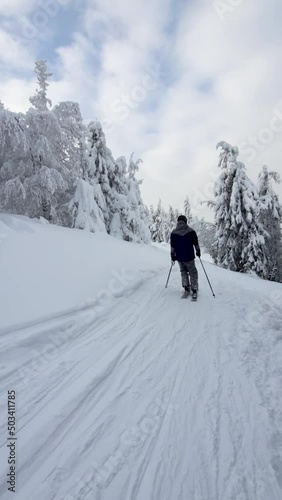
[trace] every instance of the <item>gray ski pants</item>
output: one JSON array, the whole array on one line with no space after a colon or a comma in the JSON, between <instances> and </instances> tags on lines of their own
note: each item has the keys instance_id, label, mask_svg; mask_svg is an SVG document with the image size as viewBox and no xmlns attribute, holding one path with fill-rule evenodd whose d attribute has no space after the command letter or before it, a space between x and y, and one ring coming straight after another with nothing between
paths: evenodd
<instances>
[{"instance_id":1,"label":"gray ski pants","mask_svg":"<svg viewBox=\"0 0 282 500\"><path fill-rule=\"evenodd\" d=\"M182 285L183 287L188 286L191 284L191 289L194 290L198 290L198 272L195 264L195 260L191 260L193 261L185 262L179 262L179 264L182 280ZM190 284L189 281L189 275L190 277Z\"/></svg>"}]
</instances>

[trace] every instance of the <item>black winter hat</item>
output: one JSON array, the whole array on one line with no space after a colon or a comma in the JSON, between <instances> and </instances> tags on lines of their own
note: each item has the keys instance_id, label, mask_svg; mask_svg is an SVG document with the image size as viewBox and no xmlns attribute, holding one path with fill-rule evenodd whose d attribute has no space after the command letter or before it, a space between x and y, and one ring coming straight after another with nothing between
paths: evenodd
<instances>
[{"instance_id":1,"label":"black winter hat","mask_svg":"<svg viewBox=\"0 0 282 500\"><path fill-rule=\"evenodd\" d=\"M186 216L182 215L181 214L178 218L178 222L180 221L184 221L187 225L187 220Z\"/></svg>"}]
</instances>

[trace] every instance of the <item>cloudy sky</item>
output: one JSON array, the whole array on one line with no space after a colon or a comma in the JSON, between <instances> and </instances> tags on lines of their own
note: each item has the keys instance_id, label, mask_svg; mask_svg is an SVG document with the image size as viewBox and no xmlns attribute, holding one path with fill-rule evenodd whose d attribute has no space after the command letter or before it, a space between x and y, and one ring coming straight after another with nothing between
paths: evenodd
<instances>
[{"instance_id":1,"label":"cloudy sky","mask_svg":"<svg viewBox=\"0 0 282 500\"><path fill-rule=\"evenodd\" d=\"M199 204L199 200L211 198L215 179L218 174L216 144L223 140L240 147L240 159L246 164L249 176L255 181L261 166L265 164L282 174L281 152L282 142L282 0L46 0L0 0L0 98L10 110L23 111L29 107L28 98L35 90L34 63L35 59L47 59L53 76L49 94L54 104L63 100L73 100L79 102L85 120L99 119L104 125L108 145L115 156L128 155L134 151L144 162L141 172L143 180L143 197L146 204L156 203L160 197L166 206L170 204L181 209L184 197L188 193L195 213L212 220L211 212ZM281 184L277 190L282 197Z\"/></svg>"}]
</instances>

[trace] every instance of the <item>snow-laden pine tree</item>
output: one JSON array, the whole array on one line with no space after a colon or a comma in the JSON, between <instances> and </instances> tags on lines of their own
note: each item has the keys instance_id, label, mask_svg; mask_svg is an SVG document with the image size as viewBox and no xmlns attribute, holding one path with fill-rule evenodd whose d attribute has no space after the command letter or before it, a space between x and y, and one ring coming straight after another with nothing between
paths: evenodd
<instances>
[{"instance_id":1,"label":"snow-laden pine tree","mask_svg":"<svg viewBox=\"0 0 282 500\"><path fill-rule=\"evenodd\" d=\"M33 168L30 176L25 179L24 185L27 193L26 204L26 214L31 217L37 217L42 216L48 220L58 224L64 223L58 213L59 203L59 199L66 190L68 186L66 180L67 173L65 170L56 153L61 131L58 123L54 117L50 112L44 112L38 113L30 109L26 115L26 129L31 149L31 155Z\"/></svg>"},{"instance_id":2,"label":"snow-laden pine tree","mask_svg":"<svg viewBox=\"0 0 282 500\"><path fill-rule=\"evenodd\" d=\"M260 219L263 226L267 233L266 242L267 270L267 276L269 280L274 281L282 282L282 236L281 232L282 214L282 208L277 195L273 189L272 182L280 183L280 177L278 173L273 171L269 172L267 167L263 166L258 178L258 192L262 206L262 209Z\"/></svg>"},{"instance_id":3,"label":"snow-laden pine tree","mask_svg":"<svg viewBox=\"0 0 282 500\"><path fill-rule=\"evenodd\" d=\"M214 204L216 233L215 240L215 259L217 264L224 267L235 271L244 272L248 272L253 271L262 277L266 276L265 232L260 221L261 206L258 194L256 188L247 176L244 164L238 161L238 148L231 146L225 142L220 142L217 147L221 149L219 165L222 171L218 181L215 187L215 206Z\"/></svg>"},{"instance_id":4,"label":"snow-laden pine tree","mask_svg":"<svg viewBox=\"0 0 282 500\"><path fill-rule=\"evenodd\" d=\"M168 212L162 207L162 202L163 201L159 200L156 211L152 205L150 208L150 224L149 224L151 235L152 241L157 242L164 242L168 243L170 240L170 235L172 231L176 226L175 214L173 209L170 205Z\"/></svg>"},{"instance_id":5,"label":"snow-laden pine tree","mask_svg":"<svg viewBox=\"0 0 282 500\"><path fill-rule=\"evenodd\" d=\"M176 223L177 225L178 218L180 215L180 213L178 209L175 209L174 211L174 215Z\"/></svg>"},{"instance_id":6,"label":"snow-laden pine tree","mask_svg":"<svg viewBox=\"0 0 282 500\"><path fill-rule=\"evenodd\" d=\"M149 214L150 212L149 221L149 228L152 242L153 240L154 242L153 236L154 238L154 229L155 211L154 206L151 204L149 208Z\"/></svg>"},{"instance_id":7,"label":"snow-laden pine tree","mask_svg":"<svg viewBox=\"0 0 282 500\"><path fill-rule=\"evenodd\" d=\"M159 200L157 207L154 211L153 209L152 217L151 236L153 242L163 242L163 215L162 202L163 201Z\"/></svg>"},{"instance_id":8,"label":"snow-laden pine tree","mask_svg":"<svg viewBox=\"0 0 282 500\"><path fill-rule=\"evenodd\" d=\"M75 183L75 193L69 204L73 219L73 227L88 230L92 232L101 231L106 231L106 213L109 218L109 210L102 188L101 170L100 165L104 160L99 157L97 148L98 144L96 128L101 128L93 122L87 127L85 142L81 137L81 157L79 178Z\"/></svg>"},{"instance_id":9,"label":"snow-laden pine tree","mask_svg":"<svg viewBox=\"0 0 282 500\"><path fill-rule=\"evenodd\" d=\"M171 228L169 213L164 209L162 209L162 241L166 242L167 244L170 240Z\"/></svg>"},{"instance_id":10,"label":"snow-laden pine tree","mask_svg":"<svg viewBox=\"0 0 282 500\"><path fill-rule=\"evenodd\" d=\"M130 206L130 212L128 221L130 230L133 236L132 241L139 243L149 243L151 239L150 231L148 225L147 210L144 204L141 196L140 187L143 181L137 179L136 175L139 170L139 166L142 161L142 159L134 160L134 154L132 154L129 161L128 172L128 198Z\"/></svg>"},{"instance_id":11,"label":"snow-laden pine tree","mask_svg":"<svg viewBox=\"0 0 282 500\"><path fill-rule=\"evenodd\" d=\"M30 151L30 157L32 164L32 174L25 179L24 185L26 192L26 214L32 217L36 217L43 216L48 220L61 225L69 225L69 217L67 203L62 208L62 198L68 187L68 171L64 164L64 157L65 153L62 149L62 132L59 121L56 115L47 109L53 103L47 98L48 78L49 76L45 61L37 61L35 71L38 76L38 88L35 94L30 100L34 107L29 110L26 115L22 117L21 124L25 131L29 145Z\"/></svg>"},{"instance_id":12,"label":"snow-laden pine tree","mask_svg":"<svg viewBox=\"0 0 282 500\"><path fill-rule=\"evenodd\" d=\"M117 159L115 163L115 168L110 170L109 175L109 179L111 191L111 201L110 212L111 216L110 229L110 234L126 241L132 241L134 237L131 231L130 222L131 224L130 209L130 205L128 195L128 188L129 190L127 175L127 165L126 158L123 156Z\"/></svg>"},{"instance_id":13,"label":"snow-laden pine tree","mask_svg":"<svg viewBox=\"0 0 282 500\"><path fill-rule=\"evenodd\" d=\"M174 230L177 224L177 220L174 209L173 209L171 205L169 205L168 216L169 225L170 231L171 233Z\"/></svg>"},{"instance_id":14,"label":"snow-laden pine tree","mask_svg":"<svg viewBox=\"0 0 282 500\"><path fill-rule=\"evenodd\" d=\"M70 211L71 220L69 225L82 228L82 213L85 213L86 220L91 220L91 213L93 216L92 224L85 224L85 229L89 227L92 232L95 227L101 228L100 220L97 227L97 214L99 214L99 208L85 202L90 198L90 192L94 193L93 188L86 191L86 187L84 183L80 183L79 179L87 181L87 171L88 159L86 141L86 126L84 125L79 106L76 102L66 101L68 102L62 102L55 106L52 111L59 123L61 130L61 144L58 156L64 167L67 186L66 190L62 192L59 198L59 206L58 210ZM86 216L86 211L88 206L91 212ZM80 198L81 196L81 205L78 209ZM81 209L80 216L77 215Z\"/></svg>"},{"instance_id":15,"label":"snow-laden pine tree","mask_svg":"<svg viewBox=\"0 0 282 500\"><path fill-rule=\"evenodd\" d=\"M0 109L0 207L8 211L24 214L25 212L26 190L24 184L25 177L32 172L32 164L29 152L29 145L27 136L19 121L18 115L9 111L5 110L3 105Z\"/></svg>"},{"instance_id":16,"label":"snow-laden pine tree","mask_svg":"<svg viewBox=\"0 0 282 500\"><path fill-rule=\"evenodd\" d=\"M213 257L214 248L215 242L215 232L216 232L214 224L208 222L203 218L199 219L198 217L193 217L191 225L196 232L197 233L200 245L201 248L206 251Z\"/></svg>"},{"instance_id":17,"label":"snow-laden pine tree","mask_svg":"<svg viewBox=\"0 0 282 500\"><path fill-rule=\"evenodd\" d=\"M141 183L136 177L140 161L135 162L132 155L128 168L125 157L120 157L115 161L110 150L106 145L106 139L100 123L96 121L89 123L87 137L87 155L86 168L82 169L82 179L91 185L94 198L94 203L93 207L85 202L85 191L78 181L75 195L70 204L74 220L74 227L82 227L82 212L85 220L93 219L91 225L87 224L84 228L91 228L90 231L101 230L102 226L111 235L129 241L149 243L150 239L150 234L148 226L148 211L144 205L141 197L140 188ZM79 218L77 223L77 217L80 212Z\"/></svg>"},{"instance_id":18,"label":"snow-laden pine tree","mask_svg":"<svg viewBox=\"0 0 282 500\"><path fill-rule=\"evenodd\" d=\"M190 201L188 196L187 195L184 201L184 215L186 216L188 225L190 225L192 221L192 217Z\"/></svg>"},{"instance_id":19,"label":"snow-laden pine tree","mask_svg":"<svg viewBox=\"0 0 282 500\"><path fill-rule=\"evenodd\" d=\"M47 66L47 61L41 60L35 61L35 71L37 78L38 87L35 92L35 93L30 99L31 103L38 112L44 112L51 108L52 104L51 100L47 96L47 90L49 85L48 80L52 75L51 73L48 73Z\"/></svg>"},{"instance_id":20,"label":"snow-laden pine tree","mask_svg":"<svg viewBox=\"0 0 282 500\"><path fill-rule=\"evenodd\" d=\"M103 131L101 123L97 121L93 121L88 126L87 142L88 150L88 174L101 188L101 196L99 192L99 199L96 200L103 214L105 226L108 233L111 229L111 220L113 215L112 208L112 196L109 178L113 173L115 169L115 161L109 148L107 147L105 135Z\"/></svg>"},{"instance_id":21,"label":"snow-laden pine tree","mask_svg":"<svg viewBox=\"0 0 282 500\"><path fill-rule=\"evenodd\" d=\"M152 216L152 208L153 208L150 204L149 208L146 204L145 207L145 212L146 220L146 224L149 230L150 234L150 241L151 239L151 234Z\"/></svg>"},{"instance_id":22,"label":"snow-laden pine tree","mask_svg":"<svg viewBox=\"0 0 282 500\"><path fill-rule=\"evenodd\" d=\"M65 101L67 102L62 102L55 106L52 111L58 120L61 130L61 141L62 160L68 171L69 183L73 183L78 177L83 177L83 175L87 170L87 159L86 136L86 126L84 125L80 109L79 104L71 101Z\"/></svg>"},{"instance_id":23,"label":"snow-laden pine tree","mask_svg":"<svg viewBox=\"0 0 282 500\"><path fill-rule=\"evenodd\" d=\"M95 199L96 195L94 186L87 181L80 178L75 182L75 192L70 202L69 206L73 219L73 227L79 229L83 229L91 232L95 232L99 231L104 232L106 229L103 220L103 215Z\"/></svg>"},{"instance_id":24,"label":"snow-laden pine tree","mask_svg":"<svg viewBox=\"0 0 282 500\"><path fill-rule=\"evenodd\" d=\"M144 207L144 223L147 229L146 233L149 238L149 242L151 242L151 234L150 230L151 220L151 213L149 208L147 205L143 205Z\"/></svg>"}]
</instances>

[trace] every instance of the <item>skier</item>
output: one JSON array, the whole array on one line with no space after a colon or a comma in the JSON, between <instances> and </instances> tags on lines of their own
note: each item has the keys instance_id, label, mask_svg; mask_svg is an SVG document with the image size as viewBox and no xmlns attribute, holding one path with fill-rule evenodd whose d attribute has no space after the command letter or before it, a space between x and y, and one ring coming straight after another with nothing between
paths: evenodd
<instances>
[{"instance_id":1,"label":"skier","mask_svg":"<svg viewBox=\"0 0 282 500\"><path fill-rule=\"evenodd\" d=\"M190 292L190 284L192 291L192 300L197 300L198 284L198 272L195 263L195 257L194 246L196 251L196 254L200 259L201 253L196 232L187 225L187 219L183 214L178 217L177 227L172 231L170 240L171 242L171 256L172 262L178 261L180 269L184 291L183 297L187 297Z\"/></svg>"}]
</instances>

